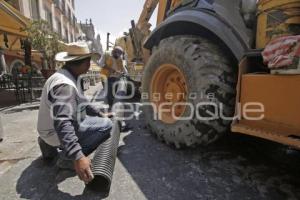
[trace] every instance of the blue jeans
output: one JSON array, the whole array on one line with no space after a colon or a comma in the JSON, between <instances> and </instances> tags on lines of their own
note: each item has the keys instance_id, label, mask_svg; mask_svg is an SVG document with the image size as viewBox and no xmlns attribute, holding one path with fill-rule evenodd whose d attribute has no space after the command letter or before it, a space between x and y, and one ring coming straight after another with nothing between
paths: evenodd
<instances>
[{"instance_id":1,"label":"blue jeans","mask_svg":"<svg viewBox=\"0 0 300 200\"><path fill-rule=\"evenodd\" d=\"M76 134L79 140L78 141L82 148L82 152L87 156L93 152L97 147L107 139L110 137L110 132L112 128L113 124L111 120L108 118L104 118L87 116L84 120L79 126L78 130Z\"/></svg>"}]
</instances>

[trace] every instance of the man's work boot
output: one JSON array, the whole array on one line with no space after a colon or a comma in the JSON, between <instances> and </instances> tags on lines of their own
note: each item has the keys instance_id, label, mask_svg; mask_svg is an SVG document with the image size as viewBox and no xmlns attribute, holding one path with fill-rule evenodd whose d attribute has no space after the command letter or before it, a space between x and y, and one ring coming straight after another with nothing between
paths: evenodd
<instances>
[{"instance_id":1,"label":"man's work boot","mask_svg":"<svg viewBox=\"0 0 300 200\"><path fill-rule=\"evenodd\" d=\"M42 154L42 158L47 161L54 159L58 154L57 149L58 148L54 147L51 146L45 142L39 137L38 138L38 143Z\"/></svg>"}]
</instances>

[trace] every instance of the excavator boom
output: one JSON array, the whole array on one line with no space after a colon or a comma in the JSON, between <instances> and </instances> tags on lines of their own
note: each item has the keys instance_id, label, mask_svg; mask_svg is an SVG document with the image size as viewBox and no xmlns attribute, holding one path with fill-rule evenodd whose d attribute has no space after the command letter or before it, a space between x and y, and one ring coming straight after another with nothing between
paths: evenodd
<instances>
[{"instance_id":1,"label":"excavator boom","mask_svg":"<svg viewBox=\"0 0 300 200\"><path fill-rule=\"evenodd\" d=\"M142 30L147 23L148 23L156 8L159 2L159 0L146 0L142 11L139 18L138 23L136 25L137 28L141 30Z\"/></svg>"}]
</instances>

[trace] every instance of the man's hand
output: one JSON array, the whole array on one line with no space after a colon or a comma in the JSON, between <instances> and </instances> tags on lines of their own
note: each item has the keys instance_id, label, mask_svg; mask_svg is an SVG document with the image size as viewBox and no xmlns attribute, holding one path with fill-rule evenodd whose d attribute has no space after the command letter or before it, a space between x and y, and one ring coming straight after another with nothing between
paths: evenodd
<instances>
[{"instance_id":1,"label":"man's hand","mask_svg":"<svg viewBox=\"0 0 300 200\"><path fill-rule=\"evenodd\" d=\"M109 72L111 73L115 73L119 75L122 75L124 73L122 71L116 70L112 68L108 68Z\"/></svg>"},{"instance_id":2,"label":"man's hand","mask_svg":"<svg viewBox=\"0 0 300 200\"><path fill-rule=\"evenodd\" d=\"M104 118L113 118L115 115L115 113L111 112L106 113L102 112L100 112L99 115Z\"/></svg>"},{"instance_id":3,"label":"man's hand","mask_svg":"<svg viewBox=\"0 0 300 200\"><path fill-rule=\"evenodd\" d=\"M86 184L92 181L94 177L91 170L91 161L90 159L86 157L83 157L78 160L74 161L74 167L76 172L80 179L81 180L85 182Z\"/></svg>"},{"instance_id":4,"label":"man's hand","mask_svg":"<svg viewBox=\"0 0 300 200\"><path fill-rule=\"evenodd\" d=\"M123 71L121 71L117 70L116 73L120 75L124 74L123 73Z\"/></svg>"}]
</instances>

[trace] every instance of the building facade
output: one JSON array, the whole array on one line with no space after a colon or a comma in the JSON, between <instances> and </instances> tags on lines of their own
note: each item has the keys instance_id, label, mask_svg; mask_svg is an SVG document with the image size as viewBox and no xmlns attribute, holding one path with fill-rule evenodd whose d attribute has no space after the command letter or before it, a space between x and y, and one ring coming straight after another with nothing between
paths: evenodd
<instances>
[{"instance_id":1,"label":"building facade","mask_svg":"<svg viewBox=\"0 0 300 200\"><path fill-rule=\"evenodd\" d=\"M77 19L75 16L75 0L8 0L12 5L23 13L27 17L34 20L42 19L48 22L51 27L54 31L58 33L62 40L68 43L76 41L76 38L78 38L82 32L81 33L80 28L77 23Z\"/></svg>"},{"instance_id":2,"label":"building facade","mask_svg":"<svg viewBox=\"0 0 300 200\"><path fill-rule=\"evenodd\" d=\"M38 20L42 19L48 22L52 30L60 36L61 40L67 43L74 42L83 35L80 26L77 22L77 18L75 16L75 0L6 0L6 2L10 3L13 7L20 11L24 16L33 20ZM20 52L14 52L6 51L5 54L6 62L10 73L20 68L24 65L24 59L23 55L20 55ZM32 57L32 63L33 67L37 69L41 69L42 63L40 59Z\"/></svg>"},{"instance_id":3,"label":"building facade","mask_svg":"<svg viewBox=\"0 0 300 200\"><path fill-rule=\"evenodd\" d=\"M80 20L79 26L82 31L83 34L82 35L79 39L84 40L91 44L91 47L90 47L93 52L97 52L102 55L103 53L103 48L101 42L101 38L99 34L96 35L94 24L93 24L91 19L89 20L86 19L85 23L82 23Z\"/></svg>"}]
</instances>

